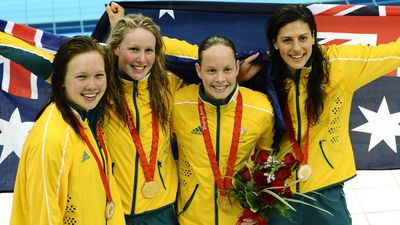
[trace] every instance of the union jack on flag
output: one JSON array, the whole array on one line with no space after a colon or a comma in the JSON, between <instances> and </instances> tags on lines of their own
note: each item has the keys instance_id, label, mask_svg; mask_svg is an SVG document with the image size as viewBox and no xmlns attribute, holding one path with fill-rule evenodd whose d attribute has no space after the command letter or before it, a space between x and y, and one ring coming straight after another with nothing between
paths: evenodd
<instances>
[{"instance_id":1,"label":"union jack on flag","mask_svg":"<svg viewBox=\"0 0 400 225\"><path fill-rule=\"evenodd\" d=\"M36 57L32 57L32 62L23 66L14 61L18 61L17 57L25 57L26 54L34 54L48 61L48 66L52 59L52 54L54 54L65 37L55 35L33 28L7 21L0 20L0 25L1 37L4 41L1 46L2 51L0 58L0 74L2 74L1 85L1 89L6 92L20 97L34 99L38 99L37 76L30 71L35 71L34 67L41 64L36 64L37 60ZM36 48L49 53L44 55L36 50ZM31 47L31 49L26 49L24 48L28 43ZM47 70L51 67L47 66ZM2 57L1 55L5 55L5 57Z\"/></svg>"}]
</instances>

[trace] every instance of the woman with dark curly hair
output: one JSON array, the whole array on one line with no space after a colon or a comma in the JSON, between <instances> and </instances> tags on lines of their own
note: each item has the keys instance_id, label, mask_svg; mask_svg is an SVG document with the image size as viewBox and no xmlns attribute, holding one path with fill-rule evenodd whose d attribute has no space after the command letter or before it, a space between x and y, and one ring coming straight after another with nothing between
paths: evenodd
<instances>
[{"instance_id":1,"label":"woman with dark curly hair","mask_svg":"<svg viewBox=\"0 0 400 225\"><path fill-rule=\"evenodd\" d=\"M299 164L294 177L300 180L292 189L310 196L318 200L310 202L307 198L299 197L299 199L323 208L331 212L333 216L314 208L301 205L295 205L296 211L291 211L290 216L291 220L272 216L269 224L288 224L307 225L322 224L327 225L332 224L351 225L351 217L347 209L345 197L343 191L343 183L357 175L352 148L348 131L351 104L354 92L364 85L395 69L400 67L400 39L394 42L374 46L352 45L342 45L320 46L317 42L317 27L312 13L305 5L285 5L270 18L266 31L266 35L271 47L270 54L272 61L272 77L284 115L287 131L283 137L279 149L291 149L295 154Z\"/></svg>"}]
</instances>

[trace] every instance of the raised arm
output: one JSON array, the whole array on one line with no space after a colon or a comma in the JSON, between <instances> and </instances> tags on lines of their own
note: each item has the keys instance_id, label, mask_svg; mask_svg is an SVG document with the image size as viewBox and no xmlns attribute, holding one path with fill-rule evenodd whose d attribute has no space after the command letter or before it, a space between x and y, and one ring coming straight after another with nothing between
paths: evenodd
<instances>
[{"instance_id":1,"label":"raised arm","mask_svg":"<svg viewBox=\"0 0 400 225\"><path fill-rule=\"evenodd\" d=\"M109 21L112 27L119 19L121 19L125 14L125 9L121 6L118 4L114 2L109 3L111 4L105 4L107 14L109 18Z\"/></svg>"}]
</instances>

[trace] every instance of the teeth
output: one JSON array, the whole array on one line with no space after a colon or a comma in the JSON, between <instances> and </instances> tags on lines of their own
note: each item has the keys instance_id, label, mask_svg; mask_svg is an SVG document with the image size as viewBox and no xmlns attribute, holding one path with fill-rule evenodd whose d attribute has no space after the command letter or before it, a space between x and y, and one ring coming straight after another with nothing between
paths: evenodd
<instances>
[{"instance_id":1,"label":"teeth","mask_svg":"<svg viewBox=\"0 0 400 225\"><path fill-rule=\"evenodd\" d=\"M86 97L87 97L91 98L96 96L98 94L94 93L92 94L82 94Z\"/></svg>"},{"instance_id":2,"label":"teeth","mask_svg":"<svg viewBox=\"0 0 400 225\"><path fill-rule=\"evenodd\" d=\"M297 59L303 58L301 57L304 55L300 55L296 56L292 55L292 58Z\"/></svg>"},{"instance_id":3,"label":"teeth","mask_svg":"<svg viewBox=\"0 0 400 225\"><path fill-rule=\"evenodd\" d=\"M221 90L225 89L226 86L214 86L215 89Z\"/></svg>"},{"instance_id":4,"label":"teeth","mask_svg":"<svg viewBox=\"0 0 400 225\"><path fill-rule=\"evenodd\" d=\"M145 67L144 66L142 67L134 66L132 67L136 70L144 70Z\"/></svg>"}]
</instances>

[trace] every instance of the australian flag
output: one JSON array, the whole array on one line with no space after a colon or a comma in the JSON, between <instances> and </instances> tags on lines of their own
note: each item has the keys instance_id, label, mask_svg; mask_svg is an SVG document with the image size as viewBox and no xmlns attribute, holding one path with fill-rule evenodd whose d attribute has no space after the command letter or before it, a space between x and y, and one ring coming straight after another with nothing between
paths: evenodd
<instances>
[{"instance_id":1,"label":"australian flag","mask_svg":"<svg viewBox=\"0 0 400 225\"><path fill-rule=\"evenodd\" d=\"M1 88L0 93L0 192L6 192L13 191L16 171L18 166L19 159L25 139L34 122L37 113L41 110L48 100L49 94L51 90L50 85L43 79L38 78L34 73L47 74L44 78L50 76L51 62L54 54L65 37L59 37L36 29L11 22L0 20L0 84Z\"/></svg>"}]
</instances>

